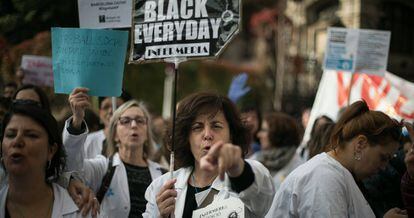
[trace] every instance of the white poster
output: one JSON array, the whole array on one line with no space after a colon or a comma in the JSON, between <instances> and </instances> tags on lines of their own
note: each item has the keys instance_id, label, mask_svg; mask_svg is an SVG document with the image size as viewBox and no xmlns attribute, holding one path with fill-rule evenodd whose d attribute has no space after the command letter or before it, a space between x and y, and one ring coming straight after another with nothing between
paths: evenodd
<instances>
[{"instance_id":1,"label":"white poster","mask_svg":"<svg viewBox=\"0 0 414 218\"><path fill-rule=\"evenodd\" d=\"M243 218L245 217L244 206L243 202L238 198L231 197L229 198L220 200L216 200L212 203L204 208L198 209L194 211L192 217L195 218Z\"/></svg>"},{"instance_id":2,"label":"white poster","mask_svg":"<svg viewBox=\"0 0 414 218\"><path fill-rule=\"evenodd\" d=\"M132 0L78 0L79 19L80 27L81 28L99 29L106 28L124 28L131 27L132 4Z\"/></svg>"},{"instance_id":3,"label":"white poster","mask_svg":"<svg viewBox=\"0 0 414 218\"><path fill-rule=\"evenodd\" d=\"M154 61L161 61L167 58L201 58L214 57L219 55L223 49L239 31L240 21L240 0L171 0L167 1L161 0L135 0L134 7L132 29L132 45L131 49L130 62L140 63Z\"/></svg>"},{"instance_id":4,"label":"white poster","mask_svg":"<svg viewBox=\"0 0 414 218\"><path fill-rule=\"evenodd\" d=\"M52 60L50 57L39 56L27 55L23 55L21 63L21 67L24 71L24 75L23 84L31 84L39 86L44 86L53 87L53 83L54 83L53 79Z\"/></svg>"},{"instance_id":5,"label":"white poster","mask_svg":"<svg viewBox=\"0 0 414 218\"><path fill-rule=\"evenodd\" d=\"M382 111L390 116L399 120L404 119L407 121L414 121L414 84L386 71L384 78L377 75L355 74L350 97L350 103L363 99L366 101L371 110L377 110ZM312 126L316 118L322 115L326 115L336 121L338 112L343 107L348 106L348 97L350 82L352 74L338 71L324 71L312 109L308 125L306 128L303 142L308 141Z\"/></svg>"},{"instance_id":6,"label":"white poster","mask_svg":"<svg viewBox=\"0 0 414 218\"><path fill-rule=\"evenodd\" d=\"M391 32L387 31L370 30L360 29L332 28L328 28L328 32L327 43L324 62L324 68L328 70L338 70L350 72L356 72L379 75L383 76L386 73Z\"/></svg>"}]
</instances>

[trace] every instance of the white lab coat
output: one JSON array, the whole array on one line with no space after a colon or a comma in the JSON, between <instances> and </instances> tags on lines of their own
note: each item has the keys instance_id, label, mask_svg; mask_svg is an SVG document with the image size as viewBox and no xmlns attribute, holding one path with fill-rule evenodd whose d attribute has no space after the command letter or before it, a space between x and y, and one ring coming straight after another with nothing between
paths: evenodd
<instances>
[{"instance_id":1,"label":"white lab coat","mask_svg":"<svg viewBox=\"0 0 414 218\"><path fill-rule=\"evenodd\" d=\"M97 155L102 154L103 141L107 138L106 137L104 133L104 130L103 129L89 134L88 133L84 146L85 158L89 159L92 158L96 157Z\"/></svg>"},{"instance_id":2,"label":"white lab coat","mask_svg":"<svg viewBox=\"0 0 414 218\"><path fill-rule=\"evenodd\" d=\"M225 189L225 183L217 177L213 182L211 188L219 191L215 198L216 199L224 199L227 193L234 197L240 198L245 205L247 217L264 217L270 206L275 192L271 176L269 172L262 164L257 161L251 160L245 160L251 166L255 176L255 179L253 184L243 191L239 193L232 192L228 193ZM188 180L193 168L191 166L186 168L182 168L174 172L173 174L177 181L175 185L177 192L175 211L174 213L176 218L182 217L185 202ZM149 218L158 217L159 213L158 207L156 201L156 196L161 188L170 177L170 173L167 173L153 181L146 191L145 197L148 202L143 217Z\"/></svg>"},{"instance_id":3,"label":"white lab coat","mask_svg":"<svg viewBox=\"0 0 414 218\"><path fill-rule=\"evenodd\" d=\"M7 181L7 177L6 173L3 168L4 167L0 166L0 190L6 185Z\"/></svg>"},{"instance_id":4,"label":"white lab coat","mask_svg":"<svg viewBox=\"0 0 414 218\"><path fill-rule=\"evenodd\" d=\"M270 218L289 217L299 217L338 218L348 217L359 218L368 218L375 217L373 212L356 183L350 172L337 161L326 153L322 153L314 157L291 172L282 184L276 194L269 212L266 216Z\"/></svg>"},{"instance_id":5,"label":"white lab coat","mask_svg":"<svg viewBox=\"0 0 414 218\"><path fill-rule=\"evenodd\" d=\"M86 133L79 135L70 135L67 131L62 134L68 134L67 137L71 143L64 143L67 154L67 166L68 170L81 172L84 177L86 183L96 194L101 185L102 180L106 173L108 168L109 159L101 155L99 155L92 159L84 159L83 143L86 137ZM120 158L118 153L116 153L113 158L113 164L116 168L109 188L101 203L101 212L102 217L109 217L124 218L128 217L130 209L130 198L126 170L124 165ZM149 171L153 180L161 176L162 175L161 166L154 162L147 160ZM70 121L66 121L66 125L68 125Z\"/></svg>"},{"instance_id":6,"label":"white lab coat","mask_svg":"<svg viewBox=\"0 0 414 218\"><path fill-rule=\"evenodd\" d=\"M89 134L89 130L85 122L83 121L86 127L86 128L85 132L84 132L79 135L72 135L68 132L67 128L72 120L72 116L70 118L66 120L62 135L63 144L65 145L72 146L72 144L77 144L81 143L84 144L84 158L88 159L96 157L99 153L100 155L102 151L102 144L106 137L104 133L104 130L100 130Z\"/></svg>"},{"instance_id":7,"label":"white lab coat","mask_svg":"<svg viewBox=\"0 0 414 218\"><path fill-rule=\"evenodd\" d=\"M54 183L52 185L53 189L54 199L53 205L52 218L79 218L83 217L67 191L67 190ZM5 216L6 200L8 192L8 185L6 185L0 192L0 218L4 218ZM90 215L86 216L90 218ZM97 216L100 217L102 216Z\"/></svg>"},{"instance_id":8,"label":"white lab coat","mask_svg":"<svg viewBox=\"0 0 414 218\"><path fill-rule=\"evenodd\" d=\"M298 153L295 153L291 160L288 163L288 164L278 171L273 177L273 179L275 187L276 193L280 186L286 178L292 171L305 162L300 156Z\"/></svg>"}]
</instances>

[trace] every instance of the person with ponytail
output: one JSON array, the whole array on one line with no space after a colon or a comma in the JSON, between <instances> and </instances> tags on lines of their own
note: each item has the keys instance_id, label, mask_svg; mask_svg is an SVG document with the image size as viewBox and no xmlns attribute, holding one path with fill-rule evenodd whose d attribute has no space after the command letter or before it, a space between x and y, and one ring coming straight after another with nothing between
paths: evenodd
<instances>
[{"instance_id":1,"label":"person with ponytail","mask_svg":"<svg viewBox=\"0 0 414 218\"><path fill-rule=\"evenodd\" d=\"M267 217L361 217L365 218L376 217L365 198L361 190L361 180L369 177L385 167L400 145L402 124L392 119L382 112L370 110L365 101L357 101L348 107L335 125L330 140L331 151L322 153L315 156L307 162L297 168L285 179L275 197ZM397 208L392 208L383 217L407 217L406 212Z\"/></svg>"}]
</instances>

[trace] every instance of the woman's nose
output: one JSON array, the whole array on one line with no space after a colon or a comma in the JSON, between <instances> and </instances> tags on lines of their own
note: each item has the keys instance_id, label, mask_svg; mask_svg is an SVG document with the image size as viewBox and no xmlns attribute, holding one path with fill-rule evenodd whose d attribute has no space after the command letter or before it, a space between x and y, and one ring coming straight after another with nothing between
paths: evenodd
<instances>
[{"instance_id":1,"label":"woman's nose","mask_svg":"<svg viewBox=\"0 0 414 218\"><path fill-rule=\"evenodd\" d=\"M205 140L212 140L213 138L213 133L209 127L207 127L204 129L203 138Z\"/></svg>"},{"instance_id":2,"label":"woman's nose","mask_svg":"<svg viewBox=\"0 0 414 218\"><path fill-rule=\"evenodd\" d=\"M24 142L23 137L21 134L20 134L16 135L16 136L12 142L12 146L15 147L20 147L24 146Z\"/></svg>"}]
</instances>

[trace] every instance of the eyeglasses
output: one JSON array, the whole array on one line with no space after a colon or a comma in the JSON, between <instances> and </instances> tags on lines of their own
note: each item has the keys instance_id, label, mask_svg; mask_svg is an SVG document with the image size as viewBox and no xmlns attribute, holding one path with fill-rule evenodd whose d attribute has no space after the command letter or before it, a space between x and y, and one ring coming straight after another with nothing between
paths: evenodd
<instances>
[{"instance_id":1,"label":"eyeglasses","mask_svg":"<svg viewBox=\"0 0 414 218\"><path fill-rule=\"evenodd\" d=\"M26 105L35 106L42 108L42 107L41 103L33 100L27 99L15 99L14 101L13 99L12 106L22 105Z\"/></svg>"},{"instance_id":2,"label":"eyeglasses","mask_svg":"<svg viewBox=\"0 0 414 218\"><path fill-rule=\"evenodd\" d=\"M119 122L120 124L125 126L128 125L132 125L132 121L135 121L138 126L143 126L147 124L147 119L145 117L139 116L133 118L126 116L125 117L121 117L119 118Z\"/></svg>"}]
</instances>

